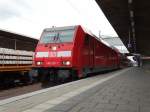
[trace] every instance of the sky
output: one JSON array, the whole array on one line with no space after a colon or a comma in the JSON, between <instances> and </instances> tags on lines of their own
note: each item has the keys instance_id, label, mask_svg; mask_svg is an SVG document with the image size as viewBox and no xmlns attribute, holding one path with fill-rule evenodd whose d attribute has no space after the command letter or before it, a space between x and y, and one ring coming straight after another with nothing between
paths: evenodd
<instances>
[{"instance_id":1,"label":"sky","mask_svg":"<svg viewBox=\"0 0 150 112\"><path fill-rule=\"evenodd\" d=\"M0 0L0 29L4 29L10 31L25 35L35 38L39 39L43 29L48 28L54 26L60 26L81 25L92 31L94 34L98 36L100 31L102 35L117 36L117 35L97 4L94 0Z\"/></svg>"},{"instance_id":2,"label":"sky","mask_svg":"<svg viewBox=\"0 0 150 112\"><path fill-rule=\"evenodd\" d=\"M100 32L101 35L111 36L114 37L118 37L117 33L114 30L111 25L106 18L100 8L95 1L96 0L0 0L0 29L2 29L28 36L34 38L39 39L43 29L52 27L53 26L59 27L60 26L81 25L88 29L89 30L98 37ZM120 48L116 47L121 51L119 52L128 52L126 48L124 46Z\"/></svg>"}]
</instances>

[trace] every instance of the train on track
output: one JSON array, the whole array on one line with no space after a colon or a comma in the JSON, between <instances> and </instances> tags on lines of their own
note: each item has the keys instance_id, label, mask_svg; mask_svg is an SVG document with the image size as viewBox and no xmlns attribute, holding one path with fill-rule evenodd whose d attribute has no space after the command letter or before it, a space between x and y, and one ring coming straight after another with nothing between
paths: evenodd
<instances>
[{"instance_id":1,"label":"train on track","mask_svg":"<svg viewBox=\"0 0 150 112\"><path fill-rule=\"evenodd\" d=\"M86 77L88 73L100 72L100 71L116 69L120 67L121 59L121 54L117 50L107 46L98 38L89 31L79 25L75 25L77 26L56 27L48 28L44 29L42 33L39 41L36 48L34 58L34 63L35 69L37 69L39 73L39 75L43 84L45 84L50 81L56 81L69 79Z\"/></svg>"},{"instance_id":2,"label":"train on track","mask_svg":"<svg viewBox=\"0 0 150 112\"><path fill-rule=\"evenodd\" d=\"M13 86L15 84L29 84L31 82L30 79L29 74L31 70L32 72L32 64L33 56L34 52L33 51L17 50L5 48L0 48L0 89L7 88L5 87Z\"/></svg>"},{"instance_id":3,"label":"train on track","mask_svg":"<svg viewBox=\"0 0 150 112\"><path fill-rule=\"evenodd\" d=\"M38 40L27 36L9 31L2 29L0 29L0 90L2 89L6 89L10 87L14 87L19 85L27 85L32 83L32 81L30 77L30 75L34 78L35 74L33 77L31 71L33 72L32 69L32 62L35 48L37 44Z\"/></svg>"}]
</instances>

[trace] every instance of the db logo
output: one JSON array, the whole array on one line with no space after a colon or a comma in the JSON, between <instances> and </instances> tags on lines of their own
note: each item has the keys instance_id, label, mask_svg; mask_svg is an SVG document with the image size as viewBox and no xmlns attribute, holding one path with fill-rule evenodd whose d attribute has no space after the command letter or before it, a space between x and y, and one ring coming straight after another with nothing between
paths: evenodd
<instances>
[{"instance_id":1,"label":"db logo","mask_svg":"<svg viewBox=\"0 0 150 112\"><path fill-rule=\"evenodd\" d=\"M53 65L57 64L57 62L47 62L48 65Z\"/></svg>"},{"instance_id":2,"label":"db logo","mask_svg":"<svg viewBox=\"0 0 150 112\"><path fill-rule=\"evenodd\" d=\"M56 57L57 55L57 53L55 52L49 52L49 57Z\"/></svg>"}]
</instances>

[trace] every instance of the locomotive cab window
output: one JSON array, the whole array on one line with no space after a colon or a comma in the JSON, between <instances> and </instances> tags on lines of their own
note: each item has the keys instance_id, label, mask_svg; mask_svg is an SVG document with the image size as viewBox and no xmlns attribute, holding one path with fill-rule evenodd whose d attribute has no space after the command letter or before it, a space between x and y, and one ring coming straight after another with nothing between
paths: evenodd
<instances>
[{"instance_id":1,"label":"locomotive cab window","mask_svg":"<svg viewBox=\"0 0 150 112\"><path fill-rule=\"evenodd\" d=\"M62 31L44 31L41 37L40 43L54 43L69 42L73 42L74 32L74 30L64 30Z\"/></svg>"}]
</instances>

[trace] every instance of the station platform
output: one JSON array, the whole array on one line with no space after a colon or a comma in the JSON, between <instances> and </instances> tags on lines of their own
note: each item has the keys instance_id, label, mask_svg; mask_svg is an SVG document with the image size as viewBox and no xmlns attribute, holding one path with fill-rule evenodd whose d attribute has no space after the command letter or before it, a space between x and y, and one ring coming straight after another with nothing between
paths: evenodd
<instances>
[{"instance_id":1,"label":"station platform","mask_svg":"<svg viewBox=\"0 0 150 112\"><path fill-rule=\"evenodd\" d=\"M82 93L52 108L45 111L46 112L150 112L150 73L148 69L136 68L132 68L127 71L118 76L117 76L113 78Z\"/></svg>"},{"instance_id":2,"label":"station platform","mask_svg":"<svg viewBox=\"0 0 150 112\"><path fill-rule=\"evenodd\" d=\"M55 89L43 90L44 93L32 93L32 95L26 95L29 97L22 96L22 99L20 96L20 99L14 98L16 100L10 99L4 101L0 101L0 112L150 112L150 73L149 69L150 67L146 66L148 67L141 67L143 68L135 67L129 68L117 71L111 73L103 74L78 81L73 82L63 85L58 86L60 87L55 87ZM53 93L52 90L58 93L52 96ZM34 105L32 102L36 102L38 104ZM34 95L40 94L40 96L35 96ZM38 102L41 98L43 101ZM61 88L63 90L60 92ZM49 92L48 94L45 92ZM67 89L65 88L68 87ZM21 105L23 106L18 106ZM31 99L34 96L33 98Z\"/></svg>"}]
</instances>

